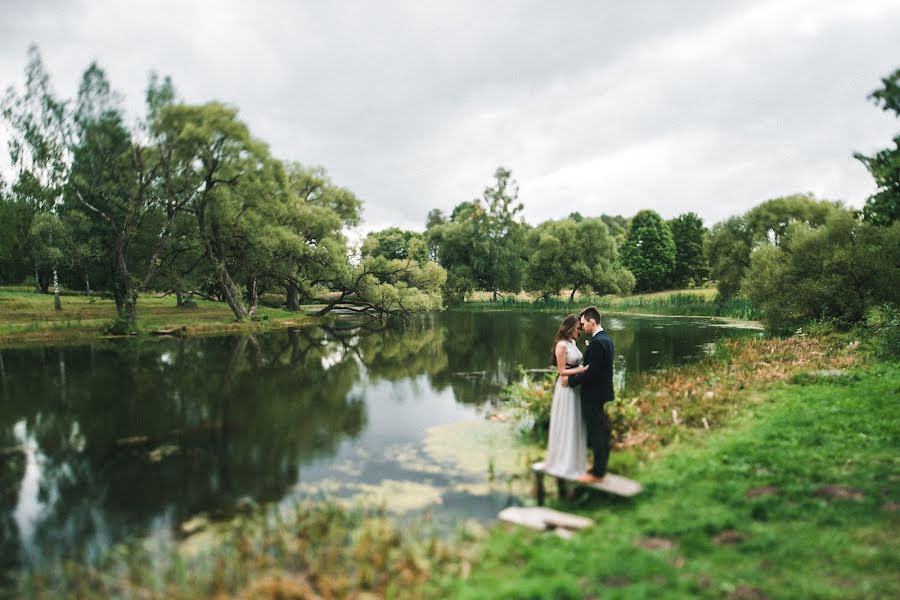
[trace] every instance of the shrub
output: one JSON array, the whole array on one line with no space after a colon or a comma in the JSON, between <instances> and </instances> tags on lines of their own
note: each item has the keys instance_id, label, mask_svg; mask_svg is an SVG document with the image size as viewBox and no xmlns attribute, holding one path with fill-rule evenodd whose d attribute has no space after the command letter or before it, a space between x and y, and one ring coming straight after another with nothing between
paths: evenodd
<instances>
[{"instance_id":1,"label":"shrub","mask_svg":"<svg viewBox=\"0 0 900 600\"><path fill-rule=\"evenodd\" d=\"M867 325L870 329L870 344L878 357L891 360L900 359L900 309L896 305L884 304L870 310L867 316Z\"/></svg>"}]
</instances>

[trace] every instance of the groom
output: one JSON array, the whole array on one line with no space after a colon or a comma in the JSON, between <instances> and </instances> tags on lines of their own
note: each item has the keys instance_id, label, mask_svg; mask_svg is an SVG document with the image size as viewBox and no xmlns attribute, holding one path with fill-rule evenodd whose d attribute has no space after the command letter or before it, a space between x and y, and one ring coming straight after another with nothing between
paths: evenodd
<instances>
[{"instance_id":1,"label":"groom","mask_svg":"<svg viewBox=\"0 0 900 600\"><path fill-rule=\"evenodd\" d=\"M563 378L562 384L574 387L581 386L581 405L583 417L586 424L588 446L592 449L594 457L593 467L585 474L577 479L585 484L601 482L606 473L610 449L610 427L604 408L604 404L615 399L612 380L613 369L614 347L610 336L605 332L600 324L601 317L597 308L592 306L583 310L580 314L581 329L591 337L582 363L591 367L583 373Z\"/></svg>"}]
</instances>

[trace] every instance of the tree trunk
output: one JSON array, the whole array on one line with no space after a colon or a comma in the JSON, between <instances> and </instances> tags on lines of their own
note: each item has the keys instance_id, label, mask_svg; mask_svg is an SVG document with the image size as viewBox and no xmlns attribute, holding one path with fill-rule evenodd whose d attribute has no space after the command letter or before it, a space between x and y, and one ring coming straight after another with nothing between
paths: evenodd
<instances>
[{"instance_id":1,"label":"tree trunk","mask_svg":"<svg viewBox=\"0 0 900 600\"><path fill-rule=\"evenodd\" d=\"M176 293L176 306L179 307L183 307L183 294L182 290L178 289L175 293Z\"/></svg>"},{"instance_id":2,"label":"tree trunk","mask_svg":"<svg viewBox=\"0 0 900 600\"><path fill-rule=\"evenodd\" d=\"M255 274L251 274L248 278L247 285L247 299L248 305L247 314L252 319L255 315L256 310L259 302L258 291L257 278Z\"/></svg>"},{"instance_id":3,"label":"tree trunk","mask_svg":"<svg viewBox=\"0 0 900 600\"><path fill-rule=\"evenodd\" d=\"M288 283L286 287L287 289L286 308L290 311L299 311L299 290L296 285L292 283Z\"/></svg>"},{"instance_id":4,"label":"tree trunk","mask_svg":"<svg viewBox=\"0 0 900 600\"><path fill-rule=\"evenodd\" d=\"M492 302L496 302L497 300L497 289L494 289L493 291Z\"/></svg>"},{"instance_id":5,"label":"tree trunk","mask_svg":"<svg viewBox=\"0 0 900 600\"><path fill-rule=\"evenodd\" d=\"M50 286L52 282L52 276L47 273L40 273L36 267L35 274L37 283L38 293L49 294Z\"/></svg>"},{"instance_id":6,"label":"tree trunk","mask_svg":"<svg viewBox=\"0 0 900 600\"><path fill-rule=\"evenodd\" d=\"M120 317L125 319L132 324L136 322L136 306L138 293L134 286L132 278L128 270L127 263L125 238L121 235L117 235L115 246L116 270L118 275L121 297L121 303L117 302L117 306L120 312Z\"/></svg>"},{"instance_id":7,"label":"tree trunk","mask_svg":"<svg viewBox=\"0 0 900 600\"><path fill-rule=\"evenodd\" d=\"M41 293L45 290L42 290L41 280L39 274L37 266L35 266L34 277L35 275L35 290L37 293Z\"/></svg>"},{"instance_id":8,"label":"tree trunk","mask_svg":"<svg viewBox=\"0 0 900 600\"><path fill-rule=\"evenodd\" d=\"M136 323L136 298L130 297L126 299L124 306L125 310L125 317L129 323Z\"/></svg>"},{"instance_id":9,"label":"tree trunk","mask_svg":"<svg viewBox=\"0 0 900 600\"><path fill-rule=\"evenodd\" d=\"M569 299L569 304L574 303L574 297L577 290L577 286L575 286L571 291Z\"/></svg>"},{"instance_id":10,"label":"tree trunk","mask_svg":"<svg viewBox=\"0 0 900 600\"><path fill-rule=\"evenodd\" d=\"M91 290L90 286L89 277L87 273L85 273L86 297L90 298L91 296Z\"/></svg>"},{"instance_id":11,"label":"tree trunk","mask_svg":"<svg viewBox=\"0 0 900 600\"><path fill-rule=\"evenodd\" d=\"M59 282L57 269L54 265L53 272L54 300L54 309L58 311L62 309L60 298Z\"/></svg>"}]
</instances>

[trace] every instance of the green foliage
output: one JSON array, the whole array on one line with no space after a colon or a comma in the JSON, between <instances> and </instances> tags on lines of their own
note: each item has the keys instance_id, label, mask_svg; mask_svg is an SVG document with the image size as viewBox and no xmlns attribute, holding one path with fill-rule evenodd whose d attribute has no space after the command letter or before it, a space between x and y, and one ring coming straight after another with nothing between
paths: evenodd
<instances>
[{"instance_id":1,"label":"green foliage","mask_svg":"<svg viewBox=\"0 0 900 600\"><path fill-rule=\"evenodd\" d=\"M26 201L6 192L0 180L0 283L20 283L34 273L34 263L32 259L31 238L30 234L32 223L36 213L34 207Z\"/></svg>"},{"instance_id":2,"label":"green foliage","mask_svg":"<svg viewBox=\"0 0 900 600\"><path fill-rule=\"evenodd\" d=\"M365 240L362 246L361 253L365 256L378 256L388 259L405 259L409 258L421 263L426 262L429 258L428 249L422 234L412 231L402 230L396 227L393 227L370 233Z\"/></svg>"},{"instance_id":3,"label":"green foliage","mask_svg":"<svg viewBox=\"0 0 900 600\"><path fill-rule=\"evenodd\" d=\"M739 291L744 274L750 263L750 256L753 246L753 235L744 217L732 217L713 226L707 241L706 253L710 267L710 277L717 281L718 293L724 298L734 298Z\"/></svg>"},{"instance_id":4,"label":"green foliage","mask_svg":"<svg viewBox=\"0 0 900 600\"><path fill-rule=\"evenodd\" d=\"M684 287L689 283L698 286L702 284L708 275L709 269L704 252L704 243L706 231L702 219L693 212L690 212L679 216L668 222L676 247L675 265L670 282L673 287L679 288Z\"/></svg>"},{"instance_id":5,"label":"green foliage","mask_svg":"<svg viewBox=\"0 0 900 600\"><path fill-rule=\"evenodd\" d=\"M742 216L730 218L714 226L708 239L706 252L710 267L710 277L718 282L719 293L725 298L731 298L739 293L743 279L750 265L750 256L754 248L768 244L782 246L782 239L790 226L799 223L812 227L820 227L833 215L842 211L838 203L818 200L807 194L796 194L769 200L758 205Z\"/></svg>"},{"instance_id":6,"label":"green foliage","mask_svg":"<svg viewBox=\"0 0 900 600\"><path fill-rule=\"evenodd\" d=\"M570 299L579 291L590 291L596 294L617 293L629 293L634 286L632 277L618 264L615 243L601 219L567 219L559 221L546 221L527 233L526 244L528 254L526 288L537 292L545 299L558 295L563 288L570 290Z\"/></svg>"},{"instance_id":7,"label":"green foliage","mask_svg":"<svg viewBox=\"0 0 900 600\"><path fill-rule=\"evenodd\" d=\"M864 164L874 179L878 189L867 201L863 211L864 219L877 225L889 225L900 219L900 133L893 138L894 146L879 151L870 157L857 152L854 156ZM886 111L891 111L900 117L900 68L887 77L882 79L883 88L875 91L869 96Z\"/></svg>"},{"instance_id":8,"label":"green foliage","mask_svg":"<svg viewBox=\"0 0 900 600\"><path fill-rule=\"evenodd\" d=\"M866 318L866 325L867 329L865 337L874 350L877 357L887 360L900 360L900 309L897 305L884 304L870 308Z\"/></svg>"},{"instance_id":9,"label":"green foliage","mask_svg":"<svg viewBox=\"0 0 900 600\"><path fill-rule=\"evenodd\" d=\"M900 304L900 291L896 285L900 278L900 223L889 227L880 227L857 220L848 211L832 214L825 226L815 228L802 224L795 224L785 232L780 246L763 245L753 253L751 265L744 284L744 292L764 313L764 322L775 332L790 332L813 320L831 320L843 328L862 321L869 309L883 303Z\"/></svg>"},{"instance_id":10,"label":"green foliage","mask_svg":"<svg viewBox=\"0 0 900 600\"><path fill-rule=\"evenodd\" d=\"M764 202L754 207L746 214L747 224L753 236L754 242L759 243L770 242L777 246L781 245L783 237L790 226L795 223L802 223L812 227L819 227L825 224L830 216L841 210L840 204L835 202L823 201L816 200L811 194L796 194L788 196L776 198Z\"/></svg>"},{"instance_id":11,"label":"green foliage","mask_svg":"<svg viewBox=\"0 0 900 600\"><path fill-rule=\"evenodd\" d=\"M479 289L491 291L495 301L499 292L518 292L521 288L524 275L524 245L525 227L519 217L524 205L517 202L518 190L509 170L501 167L496 170L494 184L483 191L482 198L456 205L449 220L444 221L437 215L430 215L429 220L431 226L426 233L428 245L435 253L441 266L448 272L444 294L447 301L453 303L460 301L472 290Z\"/></svg>"},{"instance_id":12,"label":"green foliage","mask_svg":"<svg viewBox=\"0 0 900 600\"><path fill-rule=\"evenodd\" d=\"M638 212L631 221L622 250L622 261L626 268L634 275L636 283L635 289L639 291L651 291L664 289L668 284L676 263L676 246L669 227L655 211L643 210Z\"/></svg>"}]
</instances>

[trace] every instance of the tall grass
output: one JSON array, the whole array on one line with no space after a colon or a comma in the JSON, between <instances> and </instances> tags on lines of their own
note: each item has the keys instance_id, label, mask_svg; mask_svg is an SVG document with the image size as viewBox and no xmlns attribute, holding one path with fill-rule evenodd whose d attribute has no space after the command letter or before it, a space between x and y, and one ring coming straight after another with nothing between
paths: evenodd
<instances>
[{"instance_id":1,"label":"tall grass","mask_svg":"<svg viewBox=\"0 0 900 600\"><path fill-rule=\"evenodd\" d=\"M685 292L673 292L665 294L638 295L625 297L605 296L581 296L574 303L562 298L531 299L518 296L500 299L494 302L479 299L452 307L464 310L523 310L572 311L576 307L592 305L597 306L601 311L679 316L697 316L720 317L747 320L759 320L763 315L748 300L739 298L723 300L717 297L710 298L708 294Z\"/></svg>"}]
</instances>

